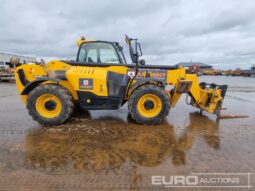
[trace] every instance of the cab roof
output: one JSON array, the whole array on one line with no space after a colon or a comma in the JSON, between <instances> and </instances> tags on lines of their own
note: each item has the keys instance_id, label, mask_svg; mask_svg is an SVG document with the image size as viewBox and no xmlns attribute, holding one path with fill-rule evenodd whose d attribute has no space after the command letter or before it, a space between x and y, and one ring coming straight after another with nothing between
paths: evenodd
<instances>
[{"instance_id":1,"label":"cab roof","mask_svg":"<svg viewBox=\"0 0 255 191\"><path fill-rule=\"evenodd\" d=\"M107 41L97 40L88 40L84 38L86 37L81 37L81 39L77 40L76 43L78 47L83 43L94 42L101 42L112 43L117 45L120 43L116 42Z\"/></svg>"}]
</instances>

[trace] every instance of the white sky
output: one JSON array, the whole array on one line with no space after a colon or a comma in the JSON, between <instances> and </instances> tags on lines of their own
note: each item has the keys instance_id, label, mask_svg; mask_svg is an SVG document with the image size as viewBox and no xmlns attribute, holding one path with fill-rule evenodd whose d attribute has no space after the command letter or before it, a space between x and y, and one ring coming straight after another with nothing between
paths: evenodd
<instances>
[{"instance_id":1,"label":"white sky","mask_svg":"<svg viewBox=\"0 0 255 191\"><path fill-rule=\"evenodd\" d=\"M53 0L49 1L43 0L0 0L0 52L11 53L47 58L75 59L77 51L75 41L83 35L90 39L99 40L119 41L125 47L124 37L125 33L132 37L137 37L142 45L145 60L147 64L173 65L179 62L188 61L198 61L213 65L216 68L226 69L239 67L244 68L250 68L252 64L255 64L255 1L249 0L167 0L104 0L99 1L87 0L77 0L67 1Z\"/></svg>"}]
</instances>

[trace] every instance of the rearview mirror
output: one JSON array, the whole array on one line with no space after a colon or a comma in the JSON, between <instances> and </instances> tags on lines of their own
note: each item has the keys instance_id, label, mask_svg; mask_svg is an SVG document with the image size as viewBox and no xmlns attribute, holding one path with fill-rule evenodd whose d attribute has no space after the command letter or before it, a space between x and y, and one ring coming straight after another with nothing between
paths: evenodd
<instances>
[{"instance_id":1,"label":"rearview mirror","mask_svg":"<svg viewBox=\"0 0 255 191\"><path fill-rule=\"evenodd\" d=\"M140 43L137 43L138 49L139 47L139 51L138 55L139 57L143 55Z\"/></svg>"},{"instance_id":2,"label":"rearview mirror","mask_svg":"<svg viewBox=\"0 0 255 191\"><path fill-rule=\"evenodd\" d=\"M143 66L144 64L145 66L145 60L143 59L142 58L139 62L139 64Z\"/></svg>"},{"instance_id":3,"label":"rearview mirror","mask_svg":"<svg viewBox=\"0 0 255 191\"><path fill-rule=\"evenodd\" d=\"M131 42L130 38L126 35L125 36L125 41L129 47L130 45L131 47Z\"/></svg>"},{"instance_id":4,"label":"rearview mirror","mask_svg":"<svg viewBox=\"0 0 255 191\"><path fill-rule=\"evenodd\" d=\"M137 63L137 57L135 55L134 50L132 46L129 47L129 48L131 59L133 63Z\"/></svg>"}]
</instances>

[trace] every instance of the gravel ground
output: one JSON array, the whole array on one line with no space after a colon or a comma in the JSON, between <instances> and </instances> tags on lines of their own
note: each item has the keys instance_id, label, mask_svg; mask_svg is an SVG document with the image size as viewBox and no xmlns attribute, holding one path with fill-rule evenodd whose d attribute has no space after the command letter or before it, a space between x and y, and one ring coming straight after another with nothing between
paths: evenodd
<instances>
[{"instance_id":1,"label":"gravel ground","mask_svg":"<svg viewBox=\"0 0 255 191\"><path fill-rule=\"evenodd\" d=\"M255 173L255 88L254 78L216 77L202 77L202 80L214 82L223 82L229 84L229 90L225 99L224 105L227 109L224 114L236 114L249 115L249 118L216 120L215 116L208 114L200 115L197 109L185 105L185 95L176 107L171 110L169 115L163 124L156 126L143 126L135 124L127 115L127 106L115 111L95 111L76 115L66 124L54 127L42 127L29 116L17 93L15 84L0 83L0 190L62 190L169 190L162 185L152 185L152 176L158 175L167 177L181 175L189 176L194 173ZM251 174L250 179L251 188L235 188L235 190L255 190L255 176ZM214 188L185 188L185 190L232 190L232 188ZM170 190L184 190L176 187ZM242 178L247 181L246 174Z\"/></svg>"}]
</instances>

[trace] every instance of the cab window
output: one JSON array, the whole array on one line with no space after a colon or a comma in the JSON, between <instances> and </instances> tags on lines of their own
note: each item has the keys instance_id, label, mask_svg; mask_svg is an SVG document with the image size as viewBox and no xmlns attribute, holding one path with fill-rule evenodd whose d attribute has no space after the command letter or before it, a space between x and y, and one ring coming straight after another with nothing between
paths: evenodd
<instances>
[{"instance_id":1,"label":"cab window","mask_svg":"<svg viewBox=\"0 0 255 191\"><path fill-rule=\"evenodd\" d=\"M88 51L86 59L86 63L87 62L91 63L90 62L94 63L92 62L97 62L97 50L95 49L92 49L88 50Z\"/></svg>"},{"instance_id":2,"label":"cab window","mask_svg":"<svg viewBox=\"0 0 255 191\"><path fill-rule=\"evenodd\" d=\"M120 63L120 60L116 51L112 44L108 43L100 42L94 42L92 43L86 43L82 44L80 49L77 61L79 62L94 63Z\"/></svg>"},{"instance_id":3,"label":"cab window","mask_svg":"<svg viewBox=\"0 0 255 191\"><path fill-rule=\"evenodd\" d=\"M113 48L113 47L110 49L105 49L105 48L100 50L100 59L102 63L119 63L119 60L117 56L116 52Z\"/></svg>"}]
</instances>

